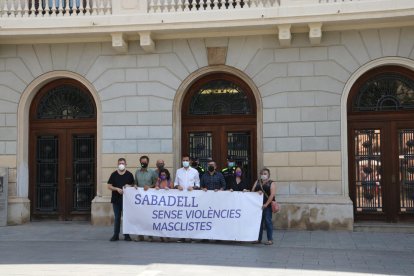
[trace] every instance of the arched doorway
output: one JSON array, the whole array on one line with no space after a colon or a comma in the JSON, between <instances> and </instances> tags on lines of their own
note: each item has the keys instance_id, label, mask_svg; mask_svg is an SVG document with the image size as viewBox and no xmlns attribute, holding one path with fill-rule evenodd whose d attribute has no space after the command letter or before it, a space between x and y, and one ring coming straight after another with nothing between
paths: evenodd
<instances>
[{"instance_id":1,"label":"arched doorway","mask_svg":"<svg viewBox=\"0 0 414 276\"><path fill-rule=\"evenodd\" d=\"M372 219L374 220L397 221L414 219L414 72L406 68L395 66L382 66L369 71L362 75L355 83L350 92L347 103L349 171L349 188L350 196L354 204L354 214L356 220Z\"/></svg>"},{"instance_id":2,"label":"arched doorway","mask_svg":"<svg viewBox=\"0 0 414 276\"><path fill-rule=\"evenodd\" d=\"M236 164L242 167L250 183L256 178L257 159L256 136L257 129L256 104L253 94L249 87L243 80L236 76L229 74L228 73L210 73L198 79L188 90L184 98L182 108L182 151L189 154L193 157L198 157L202 166L205 167L210 158L216 161L219 168L227 167L226 158L230 155L234 157Z\"/></svg>"},{"instance_id":3,"label":"arched doorway","mask_svg":"<svg viewBox=\"0 0 414 276\"><path fill-rule=\"evenodd\" d=\"M47 84L40 90L33 100L30 109L29 124L30 128L29 141L29 197L31 201L31 217L35 219L42 218L49 218L63 220L85 220L90 218L91 210L91 202L95 195L96 187L96 105L87 88L77 81L70 79L58 79Z\"/></svg>"}]
</instances>

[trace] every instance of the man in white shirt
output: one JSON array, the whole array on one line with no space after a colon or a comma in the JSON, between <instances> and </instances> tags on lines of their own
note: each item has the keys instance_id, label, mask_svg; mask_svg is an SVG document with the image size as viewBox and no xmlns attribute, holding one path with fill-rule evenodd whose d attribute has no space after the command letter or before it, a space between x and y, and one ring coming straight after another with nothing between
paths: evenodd
<instances>
[{"instance_id":1,"label":"man in white shirt","mask_svg":"<svg viewBox=\"0 0 414 276\"><path fill-rule=\"evenodd\" d=\"M177 170L174 183L174 187L180 190L186 189L190 191L194 189L199 189L200 187L200 182L199 175L198 171L190 166L190 157L187 155L183 155L182 158L182 163L183 167Z\"/></svg>"}]
</instances>

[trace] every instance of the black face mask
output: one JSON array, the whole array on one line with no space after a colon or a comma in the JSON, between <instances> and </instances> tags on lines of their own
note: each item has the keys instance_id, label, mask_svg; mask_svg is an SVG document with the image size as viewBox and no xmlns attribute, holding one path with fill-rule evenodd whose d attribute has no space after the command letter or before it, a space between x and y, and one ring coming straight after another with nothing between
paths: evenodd
<instances>
[{"instance_id":1,"label":"black face mask","mask_svg":"<svg viewBox=\"0 0 414 276\"><path fill-rule=\"evenodd\" d=\"M141 167L143 168L147 168L148 166L148 164L146 163L141 163Z\"/></svg>"},{"instance_id":2,"label":"black face mask","mask_svg":"<svg viewBox=\"0 0 414 276\"><path fill-rule=\"evenodd\" d=\"M164 168L164 164L157 164L157 168L160 170Z\"/></svg>"},{"instance_id":3,"label":"black face mask","mask_svg":"<svg viewBox=\"0 0 414 276\"><path fill-rule=\"evenodd\" d=\"M208 166L208 170L209 172L213 172L215 170L214 166Z\"/></svg>"}]
</instances>

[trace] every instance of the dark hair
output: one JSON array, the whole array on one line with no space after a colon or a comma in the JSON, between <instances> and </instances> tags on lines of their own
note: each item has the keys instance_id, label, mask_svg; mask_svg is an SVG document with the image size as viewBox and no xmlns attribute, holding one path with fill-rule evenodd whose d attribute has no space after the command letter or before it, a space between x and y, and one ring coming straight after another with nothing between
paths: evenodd
<instances>
[{"instance_id":1,"label":"dark hair","mask_svg":"<svg viewBox=\"0 0 414 276\"><path fill-rule=\"evenodd\" d=\"M190 158L189 154L184 154L183 153L182 158L188 157L190 160Z\"/></svg>"},{"instance_id":2,"label":"dark hair","mask_svg":"<svg viewBox=\"0 0 414 276\"><path fill-rule=\"evenodd\" d=\"M166 175L166 179L169 180L170 180L170 171L169 173L168 169L164 169L166 168L162 169L159 171L159 175L158 175L160 178L161 174L161 173L165 173Z\"/></svg>"},{"instance_id":3,"label":"dark hair","mask_svg":"<svg viewBox=\"0 0 414 276\"><path fill-rule=\"evenodd\" d=\"M120 161L124 161L126 164L126 159L124 158L119 158L118 160L118 164Z\"/></svg>"},{"instance_id":4,"label":"dark hair","mask_svg":"<svg viewBox=\"0 0 414 276\"><path fill-rule=\"evenodd\" d=\"M145 155L141 156L139 160L141 163L142 159L146 159L149 164L149 157Z\"/></svg>"}]
</instances>

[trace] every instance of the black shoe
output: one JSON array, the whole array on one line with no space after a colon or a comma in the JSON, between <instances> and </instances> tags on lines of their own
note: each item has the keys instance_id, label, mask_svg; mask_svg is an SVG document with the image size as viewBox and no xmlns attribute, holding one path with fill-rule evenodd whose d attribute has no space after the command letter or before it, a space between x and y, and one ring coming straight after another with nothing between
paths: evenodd
<instances>
[{"instance_id":1,"label":"black shoe","mask_svg":"<svg viewBox=\"0 0 414 276\"><path fill-rule=\"evenodd\" d=\"M124 240L127 241L132 241L131 237L128 235L124 235Z\"/></svg>"},{"instance_id":2,"label":"black shoe","mask_svg":"<svg viewBox=\"0 0 414 276\"><path fill-rule=\"evenodd\" d=\"M119 239L119 237L115 235L111 237L110 241L118 241Z\"/></svg>"}]
</instances>

